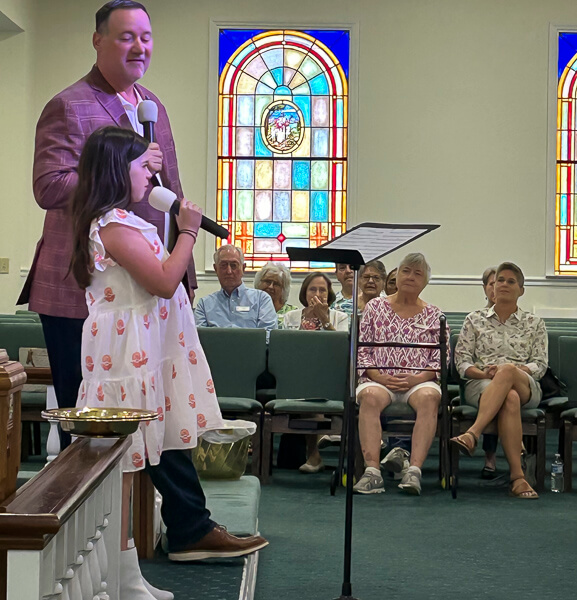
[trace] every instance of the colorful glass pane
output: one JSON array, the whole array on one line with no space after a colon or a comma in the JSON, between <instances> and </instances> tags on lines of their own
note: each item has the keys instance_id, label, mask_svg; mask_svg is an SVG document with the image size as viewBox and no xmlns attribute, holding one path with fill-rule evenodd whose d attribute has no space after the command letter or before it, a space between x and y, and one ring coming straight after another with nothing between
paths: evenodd
<instances>
[{"instance_id":1,"label":"colorful glass pane","mask_svg":"<svg viewBox=\"0 0 577 600\"><path fill-rule=\"evenodd\" d=\"M561 32L558 36L558 61L557 156L555 247L555 274L577 276L577 213L575 209L576 190L575 179L575 165L577 154L577 121L576 117L577 105L577 32Z\"/></svg>"},{"instance_id":2,"label":"colorful glass pane","mask_svg":"<svg viewBox=\"0 0 577 600\"><path fill-rule=\"evenodd\" d=\"M268 260L287 262L286 246L315 247L337 236L346 229L346 192L349 44L350 36L348 30L277 30L221 29L219 35L219 82L217 220L231 231L230 242L241 246L249 269L258 269ZM293 270L308 270L311 265L299 261L290 265Z\"/></svg>"},{"instance_id":3,"label":"colorful glass pane","mask_svg":"<svg viewBox=\"0 0 577 600\"><path fill-rule=\"evenodd\" d=\"M269 221L272 217L272 192L269 190L265 191L257 191L255 197L255 217L256 221Z\"/></svg>"}]
</instances>

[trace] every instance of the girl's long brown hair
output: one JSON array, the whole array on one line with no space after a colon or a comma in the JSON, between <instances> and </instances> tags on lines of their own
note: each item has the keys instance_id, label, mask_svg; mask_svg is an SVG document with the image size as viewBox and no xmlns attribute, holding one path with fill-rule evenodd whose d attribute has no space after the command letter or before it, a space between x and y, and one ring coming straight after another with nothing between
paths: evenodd
<instances>
[{"instance_id":1,"label":"girl's long brown hair","mask_svg":"<svg viewBox=\"0 0 577 600\"><path fill-rule=\"evenodd\" d=\"M113 208L126 209L131 201L130 163L144 153L148 147L148 142L141 136L132 130L115 127L104 127L93 132L86 142L79 161L78 172L78 184L73 196L71 207L74 241L70 268L80 288L84 289L90 285L93 260L89 250L89 234L92 221L101 217Z\"/></svg>"}]
</instances>

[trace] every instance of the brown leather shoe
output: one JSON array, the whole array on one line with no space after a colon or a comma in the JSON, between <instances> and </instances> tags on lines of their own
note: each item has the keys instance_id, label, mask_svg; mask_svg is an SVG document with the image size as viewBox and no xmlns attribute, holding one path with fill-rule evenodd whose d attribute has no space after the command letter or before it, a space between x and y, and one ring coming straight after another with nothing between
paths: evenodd
<instances>
[{"instance_id":1,"label":"brown leather shoe","mask_svg":"<svg viewBox=\"0 0 577 600\"><path fill-rule=\"evenodd\" d=\"M177 552L169 553L169 559L173 561L189 561L200 560L210 558L219 558L240 557L257 551L267 546L269 542L261 536L237 537L228 533L225 527L218 525L200 540L185 550Z\"/></svg>"}]
</instances>

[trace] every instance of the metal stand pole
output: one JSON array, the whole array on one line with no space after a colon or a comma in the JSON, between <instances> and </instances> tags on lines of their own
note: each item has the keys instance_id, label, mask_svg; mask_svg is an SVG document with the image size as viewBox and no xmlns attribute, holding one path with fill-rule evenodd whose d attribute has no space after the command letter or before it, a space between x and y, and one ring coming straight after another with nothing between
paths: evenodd
<instances>
[{"instance_id":1,"label":"metal stand pole","mask_svg":"<svg viewBox=\"0 0 577 600\"><path fill-rule=\"evenodd\" d=\"M351 571L352 545L353 488L355 465L355 419L356 391L358 324L358 272L361 265L350 265L354 272L353 295L353 310L351 322L350 339L349 384L349 396L346 408L347 414L347 429L346 433L347 451L346 472L347 470L346 485L345 533L344 556L344 570L341 596L334 600L358 600L352 596Z\"/></svg>"}]
</instances>

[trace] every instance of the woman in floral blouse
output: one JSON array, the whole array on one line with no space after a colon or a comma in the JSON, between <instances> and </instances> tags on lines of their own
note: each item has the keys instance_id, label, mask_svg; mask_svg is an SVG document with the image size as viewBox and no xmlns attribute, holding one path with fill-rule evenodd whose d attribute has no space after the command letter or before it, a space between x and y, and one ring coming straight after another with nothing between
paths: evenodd
<instances>
[{"instance_id":1,"label":"woman in floral blouse","mask_svg":"<svg viewBox=\"0 0 577 600\"><path fill-rule=\"evenodd\" d=\"M520 267L507 261L497 268L495 287L495 306L472 312L465 320L455 351L455 363L460 375L468 380L465 389L465 399L468 404L479 407L476 421L467 432L451 440L465 454L471 456L476 449L478 438L486 427L496 418L501 441L510 469L510 495L523 499L534 499L539 497L526 480L521 465L522 437L521 408L536 408L541 401L541 390L538 382L546 371L548 361L546 328L542 319L519 308L517 302L524 292L524 277Z\"/></svg>"}]
</instances>

